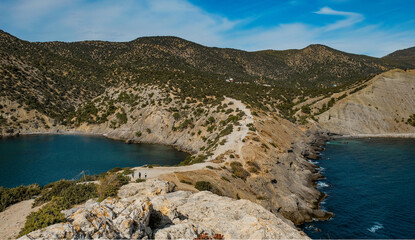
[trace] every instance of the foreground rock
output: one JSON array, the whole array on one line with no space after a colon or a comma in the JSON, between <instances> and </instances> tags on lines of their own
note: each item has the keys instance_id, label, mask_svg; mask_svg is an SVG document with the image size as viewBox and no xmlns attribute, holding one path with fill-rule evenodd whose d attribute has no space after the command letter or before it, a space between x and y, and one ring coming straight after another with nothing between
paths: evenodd
<instances>
[{"instance_id":1,"label":"foreground rock","mask_svg":"<svg viewBox=\"0 0 415 240\"><path fill-rule=\"evenodd\" d=\"M192 239L203 233L211 237L215 234L222 234L225 239L244 239L309 238L300 232L291 224L278 217L259 205L246 200L235 200L208 192L193 193L184 191L171 192L173 186L169 182L153 179L143 183L132 183L125 186L121 189L119 198L108 198L100 203L89 201L84 207L77 209L74 213L67 217L67 222L53 225L43 229L35 231L20 239L54 239L58 238L85 239L97 238L116 239L124 238L133 239L146 239L150 238L161 239Z\"/></svg>"}]
</instances>

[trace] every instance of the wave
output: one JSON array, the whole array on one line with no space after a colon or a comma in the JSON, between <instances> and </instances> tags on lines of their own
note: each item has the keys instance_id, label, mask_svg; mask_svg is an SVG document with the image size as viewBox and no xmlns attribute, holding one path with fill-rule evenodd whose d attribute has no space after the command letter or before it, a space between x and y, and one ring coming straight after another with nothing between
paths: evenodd
<instances>
[{"instance_id":1,"label":"wave","mask_svg":"<svg viewBox=\"0 0 415 240\"><path fill-rule=\"evenodd\" d=\"M316 165L320 163L317 161L308 160L309 162L310 163Z\"/></svg>"},{"instance_id":2,"label":"wave","mask_svg":"<svg viewBox=\"0 0 415 240\"><path fill-rule=\"evenodd\" d=\"M323 172L325 169L326 168L320 167L315 169L318 171Z\"/></svg>"},{"instance_id":3,"label":"wave","mask_svg":"<svg viewBox=\"0 0 415 240\"><path fill-rule=\"evenodd\" d=\"M374 225L371 227L367 229L369 231L373 233L374 233L378 230L384 228L382 224L378 222L374 222Z\"/></svg>"},{"instance_id":4,"label":"wave","mask_svg":"<svg viewBox=\"0 0 415 240\"><path fill-rule=\"evenodd\" d=\"M328 187L330 186L325 182L320 181L317 183L317 187L321 188Z\"/></svg>"}]
</instances>

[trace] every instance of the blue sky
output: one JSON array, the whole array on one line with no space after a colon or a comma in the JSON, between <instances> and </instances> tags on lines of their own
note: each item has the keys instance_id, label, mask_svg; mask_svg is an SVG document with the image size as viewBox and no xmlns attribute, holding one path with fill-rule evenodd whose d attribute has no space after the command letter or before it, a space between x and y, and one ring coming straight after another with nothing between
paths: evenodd
<instances>
[{"instance_id":1,"label":"blue sky","mask_svg":"<svg viewBox=\"0 0 415 240\"><path fill-rule=\"evenodd\" d=\"M399 49L415 46L415 0L306 0L240 0L100 0L0 0L0 28L22 39L32 41L73 41L90 40L129 41L142 36L152 36L171 35L181 37L208 46L236 48L251 51L270 49L280 50L305 47L310 44L324 44L343 51L379 57Z\"/></svg>"}]
</instances>

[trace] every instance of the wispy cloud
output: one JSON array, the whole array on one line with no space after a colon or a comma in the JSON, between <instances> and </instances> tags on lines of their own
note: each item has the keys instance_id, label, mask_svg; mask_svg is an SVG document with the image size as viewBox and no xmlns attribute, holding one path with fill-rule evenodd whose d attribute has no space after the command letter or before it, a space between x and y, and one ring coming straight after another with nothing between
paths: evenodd
<instances>
[{"instance_id":1,"label":"wispy cloud","mask_svg":"<svg viewBox=\"0 0 415 240\"><path fill-rule=\"evenodd\" d=\"M366 23L364 14L325 7L321 8L317 11L310 9L302 12L304 16L303 21L284 17L302 7L303 1L294 0L283 6L262 9L269 22L275 14L275 23L261 25L258 12L238 18L237 16L209 12L187 0L125 0L121 1L105 0L96 1L86 0L1 0L0 5L0 28L26 40L37 41L50 41L54 40L67 41L92 40L129 41L141 36L174 35L209 46L228 47L249 50L302 48L313 43L321 43L345 51L376 56L381 56L400 48L410 47L415 44L415 29L411 28L405 31L397 31L392 28L386 28L380 23L371 25ZM240 7L250 13L249 6ZM325 23L320 20L324 15Z\"/></svg>"},{"instance_id":2,"label":"wispy cloud","mask_svg":"<svg viewBox=\"0 0 415 240\"><path fill-rule=\"evenodd\" d=\"M117 1L105 0L101 1L65 0L60 1L48 0L16 0L11 2L6 0L5 4L0 6L0 10L5 10L0 18L1 25L6 25L13 29L33 29L28 33L29 40L43 41L58 40L65 41L94 40L127 41L134 39L140 36L159 35L173 35L178 36L207 45L220 45L222 41L222 33L232 29L239 21L231 21L224 17L208 13L184 0L145 0L137 1L131 0Z\"/></svg>"},{"instance_id":3,"label":"wispy cloud","mask_svg":"<svg viewBox=\"0 0 415 240\"><path fill-rule=\"evenodd\" d=\"M351 26L364 20L364 16L361 14L352 12L338 11L332 9L328 7L324 7L319 10L320 11L314 12L317 13L315 14L340 16L345 17L345 19L341 20L339 20L331 24L324 26L324 30L326 31L330 31Z\"/></svg>"}]
</instances>

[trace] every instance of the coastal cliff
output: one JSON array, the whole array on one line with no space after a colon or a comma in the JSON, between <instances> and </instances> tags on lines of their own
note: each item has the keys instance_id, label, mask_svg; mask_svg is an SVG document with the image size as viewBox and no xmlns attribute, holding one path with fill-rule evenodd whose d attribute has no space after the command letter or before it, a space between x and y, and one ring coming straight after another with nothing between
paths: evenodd
<instances>
[{"instance_id":1,"label":"coastal cliff","mask_svg":"<svg viewBox=\"0 0 415 240\"><path fill-rule=\"evenodd\" d=\"M415 111L415 70L410 70L406 71L400 70L393 70L388 72L378 75L366 83L364 88L340 100L335 104L329 110L318 116L318 124L323 128L337 134L355 136L415 136L415 128L406 122Z\"/></svg>"}]
</instances>

